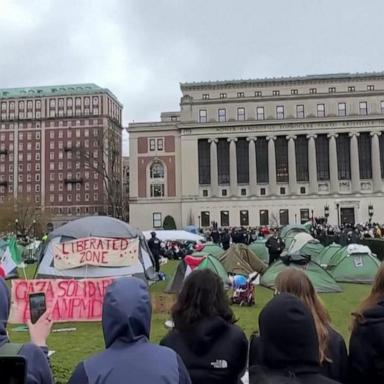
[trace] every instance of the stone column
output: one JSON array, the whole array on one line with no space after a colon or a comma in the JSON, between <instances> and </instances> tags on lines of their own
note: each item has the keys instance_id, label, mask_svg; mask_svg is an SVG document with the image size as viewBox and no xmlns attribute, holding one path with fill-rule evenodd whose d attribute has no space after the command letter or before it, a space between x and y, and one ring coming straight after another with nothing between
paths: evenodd
<instances>
[{"instance_id":1,"label":"stone column","mask_svg":"<svg viewBox=\"0 0 384 384\"><path fill-rule=\"evenodd\" d=\"M359 193L361 189L360 184L359 160L358 139L359 133L355 132L351 132L350 134L349 132L350 140L350 146L351 180L351 189L352 193Z\"/></svg>"},{"instance_id":2,"label":"stone column","mask_svg":"<svg viewBox=\"0 0 384 384\"><path fill-rule=\"evenodd\" d=\"M276 195L277 193L276 169L276 165L275 146L274 141L276 140L276 136L269 136L267 137L268 143L268 161L269 177L269 181L270 195Z\"/></svg>"},{"instance_id":3,"label":"stone column","mask_svg":"<svg viewBox=\"0 0 384 384\"><path fill-rule=\"evenodd\" d=\"M338 176L337 155L336 138L338 137L338 133L334 133L326 135L329 139L329 159L330 181L330 192L333 193L338 193L339 189L338 182Z\"/></svg>"},{"instance_id":4,"label":"stone column","mask_svg":"<svg viewBox=\"0 0 384 384\"><path fill-rule=\"evenodd\" d=\"M309 193L314 194L318 192L317 179L317 168L316 149L315 140L317 136L317 135L313 134L309 134L308 136L307 134L308 144L308 160L309 182Z\"/></svg>"},{"instance_id":5,"label":"stone column","mask_svg":"<svg viewBox=\"0 0 384 384\"><path fill-rule=\"evenodd\" d=\"M208 141L210 144L210 162L211 184L211 191L212 197L217 197L219 193L218 186L218 168L217 149L217 145L218 139L209 139Z\"/></svg>"},{"instance_id":6,"label":"stone column","mask_svg":"<svg viewBox=\"0 0 384 384\"><path fill-rule=\"evenodd\" d=\"M230 188L231 196L236 196L238 195L237 174L237 163L236 146L237 138L228 138L227 140L229 143L229 155L230 165L229 163L230 171Z\"/></svg>"},{"instance_id":7,"label":"stone column","mask_svg":"<svg viewBox=\"0 0 384 384\"><path fill-rule=\"evenodd\" d=\"M379 132L371 132L371 153L372 169L373 191L374 192L381 192L382 190L381 166L380 159L380 151L379 136L383 133Z\"/></svg>"},{"instance_id":8,"label":"stone column","mask_svg":"<svg viewBox=\"0 0 384 384\"><path fill-rule=\"evenodd\" d=\"M289 186L290 194L294 194L293 195L297 194L297 180L296 163L295 142L296 136L292 135L288 135L286 138L288 141L288 157L289 179Z\"/></svg>"},{"instance_id":9,"label":"stone column","mask_svg":"<svg viewBox=\"0 0 384 384\"><path fill-rule=\"evenodd\" d=\"M247 140L249 143L249 177L250 195L252 196L256 196L257 194L257 173L256 158L255 141L258 139L255 137L248 137Z\"/></svg>"}]
</instances>

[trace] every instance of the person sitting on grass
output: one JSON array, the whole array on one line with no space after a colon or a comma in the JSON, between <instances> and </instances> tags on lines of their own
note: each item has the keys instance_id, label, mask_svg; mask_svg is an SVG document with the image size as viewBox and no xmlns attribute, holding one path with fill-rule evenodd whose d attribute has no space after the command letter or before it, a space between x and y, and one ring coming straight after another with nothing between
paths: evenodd
<instances>
[{"instance_id":1,"label":"person sitting on grass","mask_svg":"<svg viewBox=\"0 0 384 384\"><path fill-rule=\"evenodd\" d=\"M53 323L49 313L45 312L38 320L35 324L28 323L31 341L31 343L22 345L17 354L25 358L27 365L27 375L26 384L53 384L54 382L48 359L48 350L46 342L51 330ZM6 328L10 310L10 292L3 278L0 278L0 351L7 346L10 342ZM2 377L0 371L0 383Z\"/></svg>"},{"instance_id":2,"label":"person sitting on grass","mask_svg":"<svg viewBox=\"0 0 384 384\"><path fill-rule=\"evenodd\" d=\"M104 299L102 314L102 325L106 349L81 363L77 366L70 379L68 384L119 384L123 383L158 384L190 384L190 378L180 357L171 349L152 344L149 340L151 317L151 303L148 288L145 282L134 277L118 278L107 289Z\"/></svg>"},{"instance_id":3,"label":"person sitting on grass","mask_svg":"<svg viewBox=\"0 0 384 384\"><path fill-rule=\"evenodd\" d=\"M193 384L237 384L246 368L248 347L248 343L244 332L235 324L235 317L230 307L228 298L224 290L224 284L220 277L210 270L194 270L186 279L176 302L171 311L174 328L161 340L160 344L171 348L181 356L190 374Z\"/></svg>"}]
</instances>

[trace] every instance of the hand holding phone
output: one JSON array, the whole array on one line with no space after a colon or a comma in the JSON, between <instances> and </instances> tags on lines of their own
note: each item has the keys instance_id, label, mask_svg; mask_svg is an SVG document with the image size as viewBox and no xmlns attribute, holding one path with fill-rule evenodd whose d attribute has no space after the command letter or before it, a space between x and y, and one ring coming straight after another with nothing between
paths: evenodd
<instances>
[{"instance_id":1,"label":"hand holding phone","mask_svg":"<svg viewBox=\"0 0 384 384\"><path fill-rule=\"evenodd\" d=\"M30 314L31 324L35 324L38 320L46 311L46 300L45 295L42 291L38 293L31 293L29 296Z\"/></svg>"},{"instance_id":2,"label":"hand holding phone","mask_svg":"<svg viewBox=\"0 0 384 384\"><path fill-rule=\"evenodd\" d=\"M46 347L47 345L46 341L51 331L53 323L51 313L47 310L39 319L34 325L30 320L28 323L29 331L31 339L31 342L38 346L42 347Z\"/></svg>"}]
</instances>

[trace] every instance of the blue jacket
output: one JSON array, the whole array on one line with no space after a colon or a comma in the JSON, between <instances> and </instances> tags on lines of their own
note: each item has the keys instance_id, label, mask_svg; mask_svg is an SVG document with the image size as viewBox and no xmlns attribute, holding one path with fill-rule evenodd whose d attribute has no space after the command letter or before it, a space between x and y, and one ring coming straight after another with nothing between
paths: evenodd
<instances>
[{"instance_id":1,"label":"blue jacket","mask_svg":"<svg viewBox=\"0 0 384 384\"><path fill-rule=\"evenodd\" d=\"M151 316L151 304L148 289L144 281L131 277L118 279L108 287L104 300L102 319L102 324L106 350L84 361L77 366L68 384L118 384L127 382L145 384L190 384L190 378L183 363L176 353L170 349L149 343L149 339Z\"/></svg>"},{"instance_id":2,"label":"blue jacket","mask_svg":"<svg viewBox=\"0 0 384 384\"><path fill-rule=\"evenodd\" d=\"M33 344L24 344L19 353L22 356L26 359L27 365L27 384L53 384L53 380L47 356L48 350L47 348L41 348ZM8 288L4 280L0 277L0 347L9 342L6 330L7 320L9 316L10 306L10 296Z\"/></svg>"}]
</instances>

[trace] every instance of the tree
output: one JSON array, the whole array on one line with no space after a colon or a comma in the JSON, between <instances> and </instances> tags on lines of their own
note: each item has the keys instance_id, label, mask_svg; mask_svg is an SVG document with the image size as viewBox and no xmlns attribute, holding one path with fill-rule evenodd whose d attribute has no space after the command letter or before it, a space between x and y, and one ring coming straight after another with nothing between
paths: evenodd
<instances>
[{"instance_id":1,"label":"tree","mask_svg":"<svg viewBox=\"0 0 384 384\"><path fill-rule=\"evenodd\" d=\"M52 220L47 210L42 210L41 206L31 201L31 199L19 197L20 198L9 197L0 207L0 232L4 233L15 232L20 237L39 237L46 231L47 225Z\"/></svg>"},{"instance_id":2,"label":"tree","mask_svg":"<svg viewBox=\"0 0 384 384\"><path fill-rule=\"evenodd\" d=\"M66 151L74 154L77 160L82 161L84 169L89 169L95 172L102 178L104 197L103 199L104 213L117 218L123 218L122 183L122 152L121 127L109 122L109 126L102 128L98 137L94 139L91 146L83 144L74 148L67 148Z\"/></svg>"},{"instance_id":3,"label":"tree","mask_svg":"<svg viewBox=\"0 0 384 384\"><path fill-rule=\"evenodd\" d=\"M163 225L163 229L166 230L176 230L176 226L175 221L173 217L169 215L167 215L164 220Z\"/></svg>"}]
</instances>

